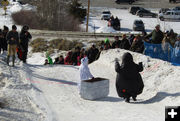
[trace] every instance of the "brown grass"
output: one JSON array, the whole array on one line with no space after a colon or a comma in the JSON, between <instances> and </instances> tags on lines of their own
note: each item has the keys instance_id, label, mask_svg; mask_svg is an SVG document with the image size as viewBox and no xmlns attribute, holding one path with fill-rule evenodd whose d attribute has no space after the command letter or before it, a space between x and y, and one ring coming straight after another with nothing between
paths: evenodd
<instances>
[{"instance_id":1,"label":"brown grass","mask_svg":"<svg viewBox=\"0 0 180 121\"><path fill-rule=\"evenodd\" d=\"M58 50L64 50L66 51L71 50L76 47L80 47L81 48L83 47L83 43L76 41L71 41L64 39L55 39L50 41L46 41L46 40L42 38L38 38L34 40L30 43L30 47L31 45L33 49L31 50L34 52L42 52L47 51L52 54L52 52L53 54L55 49Z\"/></svg>"}]
</instances>

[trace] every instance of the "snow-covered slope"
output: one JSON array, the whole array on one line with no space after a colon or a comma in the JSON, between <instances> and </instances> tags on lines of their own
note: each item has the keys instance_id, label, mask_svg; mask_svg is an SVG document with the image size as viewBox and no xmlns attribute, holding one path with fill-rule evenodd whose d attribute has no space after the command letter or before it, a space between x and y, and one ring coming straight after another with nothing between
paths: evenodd
<instances>
[{"instance_id":1,"label":"snow-covered slope","mask_svg":"<svg viewBox=\"0 0 180 121\"><path fill-rule=\"evenodd\" d=\"M82 121L85 119L88 121L105 121L120 120L135 121L133 120L142 121L146 120L151 121L164 121L164 116L165 106L180 105L180 67L172 66L170 63L155 59L139 54L131 52L133 55L135 62L143 62L144 66L144 70L141 74L143 78L145 86L143 93L137 97L137 102L133 102L129 104L120 99L117 95L115 87L115 83L116 73L114 69L114 59L118 56L120 63L122 55L127 51L119 49L115 49L113 50L103 51L99 59L95 62L90 65L89 66L92 73L95 77L102 77L110 79L110 93L108 97L99 100L93 101L84 100L80 98L76 85L79 79L78 67L71 66L57 65L50 66L36 65L26 65L31 71L33 73L29 73L31 78L29 81L44 93L39 94L48 102L40 102L45 106L46 103L49 108L54 115L50 115L46 114L47 118L50 116L54 118L53 120L62 121L73 121L75 120ZM28 59L28 63L32 63L37 61L39 57L32 59Z\"/></svg>"},{"instance_id":2,"label":"snow-covered slope","mask_svg":"<svg viewBox=\"0 0 180 121\"><path fill-rule=\"evenodd\" d=\"M2 109L0 105L0 120L3 121L42 121L45 119L42 111L35 102L34 104L33 98L31 94L37 91L37 90L26 78L28 75L25 70L26 70L22 63L16 62L16 67L11 67L7 66L5 61L6 59L6 54L1 54L0 57L0 103L4 104Z\"/></svg>"}]
</instances>

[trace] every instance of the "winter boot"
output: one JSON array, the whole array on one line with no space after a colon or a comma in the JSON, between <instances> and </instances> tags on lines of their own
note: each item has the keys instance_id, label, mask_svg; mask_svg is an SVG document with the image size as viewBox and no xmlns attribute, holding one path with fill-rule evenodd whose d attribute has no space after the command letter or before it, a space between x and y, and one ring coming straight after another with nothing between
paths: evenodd
<instances>
[{"instance_id":1,"label":"winter boot","mask_svg":"<svg viewBox=\"0 0 180 121\"><path fill-rule=\"evenodd\" d=\"M15 56L14 55L12 59L13 65L12 66L14 67L15 60Z\"/></svg>"},{"instance_id":2,"label":"winter boot","mask_svg":"<svg viewBox=\"0 0 180 121\"><path fill-rule=\"evenodd\" d=\"M135 101L137 101L136 97L138 96L132 96L132 99Z\"/></svg>"},{"instance_id":3,"label":"winter boot","mask_svg":"<svg viewBox=\"0 0 180 121\"><path fill-rule=\"evenodd\" d=\"M9 60L10 56L7 56L7 64L9 67Z\"/></svg>"},{"instance_id":4,"label":"winter boot","mask_svg":"<svg viewBox=\"0 0 180 121\"><path fill-rule=\"evenodd\" d=\"M125 100L125 102L129 103L130 99L128 96Z\"/></svg>"}]
</instances>

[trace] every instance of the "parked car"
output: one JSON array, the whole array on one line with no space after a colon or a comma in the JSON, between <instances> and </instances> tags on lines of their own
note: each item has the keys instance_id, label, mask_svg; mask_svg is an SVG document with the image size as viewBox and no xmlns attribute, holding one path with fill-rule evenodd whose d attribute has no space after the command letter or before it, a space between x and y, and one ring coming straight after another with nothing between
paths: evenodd
<instances>
[{"instance_id":1,"label":"parked car","mask_svg":"<svg viewBox=\"0 0 180 121\"><path fill-rule=\"evenodd\" d=\"M180 20L180 11L175 11L171 10L173 11L168 11L163 14L159 14L159 19L162 21L166 20L164 19L175 20Z\"/></svg>"},{"instance_id":2,"label":"parked car","mask_svg":"<svg viewBox=\"0 0 180 121\"><path fill-rule=\"evenodd\" d=\"M133 30L136 31L144 31L145 29L144 24L142 20L134 20L133 26Z\"/></svg>"},{"instance_id":3,"label":"parked car","mask_svg":"<svg viewBox=\"0 0 180 121\"><path fill-rule=\"evenodd\" d=\"M134 0L116 0L115 2L118 4L122 3L126 3L131 4L136 1Z\"/></svg>"},{"instance_id":4,"label":"parked car","mask_svg":"<svg viewBox=\"0 0 180 121\"><path fill-rule=\"evenodd\" d=\"M159 15L161 13L166 13L164 12L171 10L168 8L161 8L159 11Z\"/></svg>"},{"instance_id":5,"label":"parked car","mask_svg":"<svg viewBox=\"0 0 180 121\"><path fill-rule=\"evenodd\" d=\"M157 15L157 14L145 9L143 10L138 10L136 14L137 16L142 17L147 16L156 17Z\"/></svg>"},{"instance_id":6,"label":"parked car","mask_svg":"<svg viewBox=\"0 0 180 121\"><path fill-rule=\"evenodd\" d=\"M180 6L179 6L172 8L172 10L176 11L180 11Z\"/></svg>"},{"instance_id":7,"label":"parked car","mask_svg":"<svg viewBox=\"0 0 180 121\"><path fill-rule=\"evenodd\" d=\"M171 3L174 2L172 3L180 2L180 0L169 0L169 3Z\"/></svg>"},{"instance_id":8,"label":"parked car","mask_svg":"<svg viewBox=\"0 0 180 121\"><path fill-rule=\"evenodd\" d=\"M138 10L143 10L144 8L136 6L133 6L129 8L129 12L134 15L135 15Z\"/></svg>"},{"instance_id":9,"label":"parked car","mask_svg":"<svg viewBox=\"0 0 180 121\"><path fill-rule=\"evenodd\" d=\"M109 21L109 20L111 16L111 12L109 11L103 11L101 15L101 20L105 20Z\"/></svg>"}]
</instances>

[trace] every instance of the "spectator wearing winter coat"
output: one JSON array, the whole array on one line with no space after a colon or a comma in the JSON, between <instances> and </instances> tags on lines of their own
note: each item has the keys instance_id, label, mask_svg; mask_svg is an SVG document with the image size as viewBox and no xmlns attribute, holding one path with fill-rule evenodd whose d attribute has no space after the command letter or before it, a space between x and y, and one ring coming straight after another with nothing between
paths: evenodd
<instances>
[{"instance_id":1,"label":"spectator wearing winter coat","mask_svg":"<svg viewBox=\"0 0 180 121\"><path fill-rule=\"evenodd\" d=\"M64 64L67 65L72 65L72 59L71 61L72 55L72 51L69 51L67 55L64 60Z\"/></svg>"},{"instance_id":2,"label":"spectator wearing winter coat","mask_svg":"<svg viewBox=\"0 0 180 121\"><path fill-rule=\"evenodd\" d=\"M168 31L164 33L166 34L165 35L163 39L162 44L161 46L163 51L165 54L168 53L169 49L171 45L170 42L169 31Z\"/></svg>"},{"instance_id":3,"label":"spectator wearing winter coat","mask_svg":"<svg viewBox=\"0 0 180 121\"><path fill-rule=\"evenodd\" d=\"M72 57L72 59L73 65L77 65L77 58L80 54L80 49L81 51L80 47L76 47L75 50L75 52L73 52Z\"/></svg>"},{"instance_id":4,"label":"spectator wearing winter coat","mask_svg":"<svg viewBox=\"0 0 180 121\"><path fill-rule=\"evenodd\" d=\"M28 50L28 44L30 39L32 39L32 37L30 33L28 32L29 28L28 26L23 26L23 27L20 33L20 49L22 49L23 54L22 55L22 59L25 64L26 62Z\"/></svg>"},{"instance_id":5,"label":"spectator wearing winter coat","mask_svg":"<svg viewBox=\"0 0 180 121\"><path fill-rule=\"evenodd\" d=\"M2 30L0 28L0 55L1 53L2 48L3 50L3 44L4 38Z\"/></svg>"},{"instance_id":6,"label":"spectator wearing winter coat","mask_svg":"<svg viewBox=\"0 0 180 121\"><path fill-rule=\"evenodd\" d=\"M174 33L173 29L171 29L168 34L169 38L169 43L170 43L173 48L175 43L176 42L177 34L178 33Z\"/></svg>"},{"instance_id":7,"label":"spectator wearing winter coat","mask_svg":"<svg viewBox=\"0 0 180 121\"><path fill-rule=\"evenodd\" d=\"M116 48L120 48L121 42L122 41L120 41L118 36L115 36L114 39L116 40L112 43L112 47L113 49Z\"/></svg>"},{"instance_id":8,"label":"spectator wearing winter coat","mask_svg":"<svg viewBox=\"0 0 180 121\"><path fill-rule=\"evenodd\" d=\"M103 51L103 47L100 47L100 50L96 57L96 60L98 60L102 51Z\"/></svg>"},{"instance_id":9,"label":"spectator wearing winter coat","mask_svg":"<svg viewBox=\"0 0 180 121\"><path fill-rule=\"evenodd\" d=\"M64 64L64 57L62 55L56 58L55 59L54 64Z\"/></svg>"},{"instance_id":10,"label":"spectator wearing winter coat","mask_svg":"<svg viewBox=\"0 0 180 121\"><path fill-rule=\"evenodd\" d=\"M89 69L88 64L88 59L89 58L85 57L81 59L81 64L79 69L80 73L80 82L78 82L78 87L80 91L81 84L81 81L86 80L88 80L94 78Z\"/></svg>"},{"instance_id":11,"label":"spectator wearing winter coat","mask_svg":"<svg viewBox=\"0 0 180 121\"><path fill-rule=\"evenodd\" d=\"M174 49L174 62L176 63L180 63L180 35L177 36L177 41L175 42Z\"/></svg>"},{"instance_id":12,"label":"spectator wearing winter coat","mask_svg":"<svg viewBox=\"0 0 180 121\"><path fill-rule=\"evenodd\" d=\"M110 42L108 38L107 37L104 41L104 50L107 50L111 48L111 46Z\"/></svg>"},{"instance_id":13,"label":"spectator wearing winter coat","mask_svg":"<svg viewBox=\"0 0 180 121\"><path fill-rule=\"evenodd\" d=\"M45 59L45 61L44 65L49 65L48 59Z\"/></svg>"},{"instance_id":14,"label":"spectator wearing winter coat","mask_svg":"<svg viewBox=\"0 0 180 121\"><path fill-rule=\"evenodd\" d=\"M125 101L128 102L129 102L131 96L135 102L136 101L136 97L137 95L142 93L144 86L141 76L139 72L143 71L142 61L139 65L138 65L133 62L133 58L131 54L129 53L125 53L122 58L122 62L121 67L118 61L118 59L115 59L115 71L117 72L116 81L116 88L118 96L121 97L125 98Z\"/></svg>"},{"instance_id":15,"label":"spectator wearing winter coat","mask_svg":"<svg viewBox=\"0 0 180 121\"><path fill-rule=\"evenodd\" d=\"M81 59L84 58L85 54L84 56L84 52L81 52L79 56L77 58L77 65L80 66L81 64Z\"/></svg>"},{"instance_id":16,"label":"spectator wearing winter coat","mask_svg":"<svg viewBox=\"0 0 180 121\"><path fill-rule=\"evenodd\" d=\"M14 24L12 27L12 30L9 32L8 33L6 39L7 39L8 47L7 63L8 66L9 64L9 60L10 56L12 56L13 66L14 66L15 59L16 47L19 46L19 36L17 30L16 32L17 28Z\"/></svg>"},{"instance_id":17,"label":"spectator wearing winter coat","mask_svg":"<svg viewBox=\"0 0 180 121\"><path fill-rule=\"evenodd\" d=\"M149 34L144 37L147 39L151 37L152 38L151 43L156 44L161 44L164 36L163 32L160 30L160 25L156 25L155 29Z\"/></svg>"},{"instance_id":18,"label":"spectator wearing winter coat","mask_svg":"<svg viewBox=\"0 0 180 121\"><path fill-rule=\"evenodd\" d=\"M59 57L56 57L54 63L52 64L58 64L59 60Z\"/></svg>"},{"instance_id":19,"label":"spectator wearing winter coat","mask_svg":"<svg viewBox=\"0 0 180 121\"><path fill-rule=\"evenodd\" d=\"M96 57L99 52L99 51L96 47L94 43L88 51L87 56L89 60L89 63L93 63L91 62L95 61Z\"/></svg>"},{"instance_id":20,"label":"spectator wearing winter coat","mask_svg":"<svg viewBox=\"0 0 180 121\"><path fill-rule=\"evenodd\" d=\"M135 37L134 34L131 34L128 39L130 44L131 46Z\"/></svg>"},{"instance_id":21,"label":"spectator wearing winter coat","mask_svg":"<svg viewBox=\"0 0 180 121\"><path fill-rule=\"evenodd\" d=\"M120 48L122 49L129 50L131 46L128 39L126 38L126 34L123 34L122 37Z\"/></svg>"},{"instance_id":22,"label":"spectator wearing winter coat","mask_svg":"<svg viewBox=\"0 0 180 121\"><path fill-rule=\"evenodd\" d=\"M64 57L61 55L59 58L59 63L57 64L64 64Z\"/></svg>"},{"instance_id":23,"label":"spectator wearing winter coat","mask_svg":"<svg viewBox=\"0 0 180 121\"><path fill-rule=\"evenodd\" d=\"M4 26L3 33L4 38L3 43L3 51L7 51L7 45L8 47L7 42L7 41L6 37L8 32L9 32L9 28L6 26Z\"/></svg>"},{"instance_id":24,"label":"spectator wearing winter coat","mask_svg":"<svg viewBox=\"0 0 180 121\"><path fill-rule=\"evenodd\" d=\"M144 40L147 35L146 31L144 29L142 32L142 39Z\"/></svg>"},{"instance_id":25,"label":"spectator wearing winter coat","mask_svg":"<svg viewBox=\"0 0 180 121\"><path fill-rule=\"evenodd\" d=\"M144 44L140 35L137 35L134 39L132 44L130 50L134 52L143 53L144 49Z\"/></svg>"}]
</instances>

